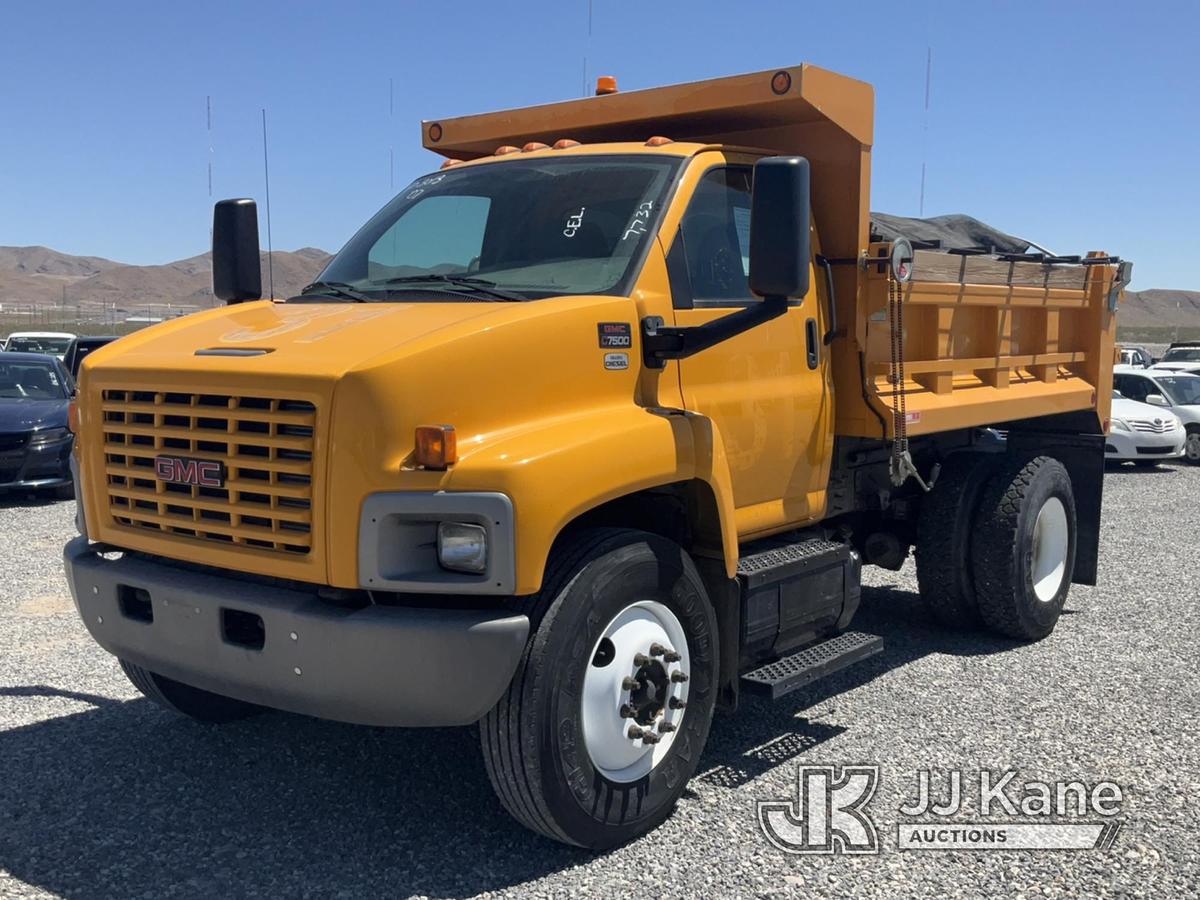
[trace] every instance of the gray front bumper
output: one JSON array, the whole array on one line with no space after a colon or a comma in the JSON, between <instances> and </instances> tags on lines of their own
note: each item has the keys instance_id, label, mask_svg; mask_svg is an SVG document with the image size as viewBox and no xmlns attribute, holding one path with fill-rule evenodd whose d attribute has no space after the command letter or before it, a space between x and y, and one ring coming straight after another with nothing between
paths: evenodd
<instances>
[{"instance_id":1,"label":"gray front bumper","mask_svg":"<svg viewBox=\"0 0 1200 900\"><path fill-rule=\"evenodd\" d=\"M507 687L521 655L529 628L528 617L503 611L375 606L348 610L322 602L312 593L190 571L130 556L106 560L100 553L109 549L80 537L66 544L64 556L68 584L80 614L94 639L108 652L173 680L256 704L339 721L382 726L441 726L470 724L485 715ZM223 609L260 616L263 626L263 648L254 650L227 639L223 623ZM120 602L136 589L147 592L153 621L129 616Z\"/></svg>"}]
</instances>

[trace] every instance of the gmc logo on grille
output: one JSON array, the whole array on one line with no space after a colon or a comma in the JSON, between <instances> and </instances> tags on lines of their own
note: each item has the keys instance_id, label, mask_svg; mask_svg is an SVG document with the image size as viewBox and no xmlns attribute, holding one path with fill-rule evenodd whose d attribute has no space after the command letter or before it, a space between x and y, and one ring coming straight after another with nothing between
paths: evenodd
<instances>
[{"instance_id":1,"label":"gmc logo on grille","mask_svg":"<svg viewBox=\"0 0 1200 900\"><path fill-rule=\"evenodd\" d=\"M159 456L154 459L156 478L165 482L216 488L223 487L225 479L225 467L220 461L190 459L168 456Z\"/></svg>"}]
</instances>

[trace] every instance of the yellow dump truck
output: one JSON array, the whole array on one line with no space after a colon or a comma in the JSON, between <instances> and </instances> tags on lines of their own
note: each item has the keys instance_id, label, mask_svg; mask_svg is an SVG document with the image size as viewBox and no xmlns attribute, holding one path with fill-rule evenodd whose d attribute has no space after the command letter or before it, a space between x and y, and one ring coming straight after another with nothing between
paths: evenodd
<instances>
[{"instance_id":1,"label":"yellow dump truck","mask_svg":"<svg viewBox=\"0 0 1200 900\"><path fill-rule=\"evenodd\" d=\"M586 99L421 124L424 146L446 158L438 170L414 179L352 238L313 284L287 301L263 301L253 201L221 201L214 212L214 290L228 305L148 328L87 357L75 416L80 535L65 548L67 578L85 626L151 700L201 720L222 721L268 707L355 723L390 726L478 725L485 763L502 805L527 827L557 840L603 849L653 828L668 815L700 761L715 709L733 710L742 691L776 698L880 650L881 636L852 631L863 563L899 568L914 546L922 596L943 622L1034 641L1052 632L1071 583L1094 583L1117 304L1130 266L1100 251L1073 257L871 239L869 201L874 92L866 83L806 65L633 93L605 89Z\"/></svg>"}]
</instances>

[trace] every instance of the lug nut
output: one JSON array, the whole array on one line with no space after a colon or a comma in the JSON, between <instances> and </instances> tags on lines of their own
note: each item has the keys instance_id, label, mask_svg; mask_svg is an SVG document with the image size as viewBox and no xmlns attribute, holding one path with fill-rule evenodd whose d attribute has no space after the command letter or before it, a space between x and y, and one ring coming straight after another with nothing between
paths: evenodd
<instances>
[{"instance_id":1,"label":"lug nut","mask_svg":"<svg viewBox=\"0 0 1200 900\"><path fill-rule=\"evenodd\" d=\"M672 650L668 650L663 654L664 662L671 663L679 662L681 658L680 654L677 652Z\"/></svg>"},{"instance_id":2,"label":"lug nut","mask_svg":"<svg viewBox=\"0 0 1200 900\"><path fill-rule=\"evenodd\" d=\"M666 721L661 721L658 725L658 731L661 733L669 733L676 730L676 726L670 722Z\"/></svg>"},{"instance_id":3,"label":"lug nut","mask_svg":"<svg viewBox=\"0 0 1200 900\"><path fill-rule=\"evenodd\" d=\"M689 676L679 670L675 670L671 674L670 678L673 683L683 683L689 681Z\"/></svg>"},{"instance_id":4,"label":"lug nut","mask_svg":"<svg viewBox=\"0 0 1200 900\"><path fill-rule=\"evenodd\" d=\"M662 740L660 736L651 731L647 730L642 733L641 738L644 744L655 744Z\"/></svg>"},{"instance_id":5,"label":"lug nut","mask_svg":"<svg viewBox=\"0 0 1200 900\"><path fill-rule=\"evenodd\" d=\"M622 718L634 718L636 715L636 710L628 704L622 704L619 713Z\"/></svg>"},{"instance_id":6,"label":"lug nut","mask_svg":"<svg viewBox=\"0 0 1200 900\"><path fill-rule=\"evenodd\" d=\"M652 643L649 650L651 657L662 656L669 651L660 644L656 643Z\"/></svg>"},{"instance_id":7,"label":"lug nut","mask_svg":"<svg viewBox=\"0 0 1200 900\"><path fill-rule=\"evenodd\" d=\"M671 697L668 702L670 709L679 710L686 708L686 702L676 697Z\"/></svg>"},{"instance_id":8,"label":"lug nut","mask_svg":"<svg viewBox=\"0 0 1200 900\"><path fill-rule=\"evenodd\" d=\"M647 733L641 727L634 725L629 727L626 733L627 737L632 740L644 738Z\"/></svg>"},{"instance_id":9,"label":"lug nut","mask_svg":"<svg viewBox=\"0 0 1200 900\"><path fill-rule=\"evenodd\" d=\"M643 667L649 664L650 660L647 656L641 653L636 653L633 659L633 664L637 667Z\"/></svg>"},{"instance_id":10,"label":"lug nut","mask_svg":"<svg viewBox=\"0 0 1200 900\"><path fill-rule=\"evenodd\" d=\"M626 691L632 691L638 688L638 683L636 679L627 675L622 682L622 689Z\"/></svg>"}]
</instances>

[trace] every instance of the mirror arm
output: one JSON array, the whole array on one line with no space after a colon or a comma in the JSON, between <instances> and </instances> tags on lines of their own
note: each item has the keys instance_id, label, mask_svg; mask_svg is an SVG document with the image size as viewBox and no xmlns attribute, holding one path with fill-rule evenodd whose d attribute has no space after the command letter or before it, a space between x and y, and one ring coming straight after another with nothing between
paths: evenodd
<instances>
[{"instance_id":1,"label":"mirror arm","mask_svg":"<svg viewBox=\"0 0 1200 900\"><path fill-rule=\"evenodd\" d=\"M691 327L666 326L663 319L655 315L642 318L642 342L644 363L648 369L664 369L667 360L684 359L784 314L788 307L787 297L772 296L736 312L718 318L703 325Z\"/></svg>"}]
</instances>

